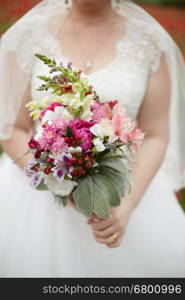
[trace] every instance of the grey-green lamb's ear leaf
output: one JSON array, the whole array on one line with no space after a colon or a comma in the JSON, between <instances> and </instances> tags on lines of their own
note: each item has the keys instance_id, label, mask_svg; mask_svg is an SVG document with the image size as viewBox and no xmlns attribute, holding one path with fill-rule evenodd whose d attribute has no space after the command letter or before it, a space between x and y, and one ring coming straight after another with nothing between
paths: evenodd
<instances>
[{"instance_id":1,"label":"grey-green lamb's ear leaf","mask_svg":"<svg viewBox=\"0 0 185 300\"><path fill-rule=\"evenodd\" d=\"M116 158L110 158L108 159L107 159L101 162L100 165L109 167L110 168L111 168L116 171L122 174L125 174L125 172L128 172L126 167L122 159Z\"/></svg>"},{"instance_id":2,"label":"grey-green lamb's ear leaf","mask_svg":"<svg viewBox=\"0 0 185 300\"><path fill-rule=\"evenodd\" d=\"M99 174L94 175L93 178L93 182L95 182L97 186L101 189L105 199L106 199L109 205L113 207L120 205L121 200L121 196L116 186L110 178L101 174L97 173Z\"/></svg>"},{"instance_id":3,"label":"grey-green lamb's ear leaf","mask_svg":"<svg viewBox=\"0 0 185 300\"><path fill-rule=\"evenodd\" d=\"M69 196L65 196L57 195L54 194L55 200L60 206L61 204L65 207L67 204L69 200Z\"/></svg>"},{"instance_id":4,"label":"grey-green lamb's ear leaf","mask_svg":"<svg viewBox=\"0 0 185 300\"><path fill-rule=\"evenodd\" d=\"M93 216L92 215L94 200L94 195L93 184L91 176L88 176L78 180L78 185L72 195L76 204L85 216L89 217Z\"/></svg>"},{"instance_id":5,"label":"grey-green lamb's ear leaf","mask_svg":"<svg viewBox=\"0 0 185 300\"><path fill-rule=\"evenodd\" d=\"M46 184L45 184L43 180L42 181L36 188L36 189L41 191L48 190L48 188Z\"/></svg>"},{"instance_id":6,"label":"grey-green lamb's ear leaf","mask_svg":"<svg viewBox=\"0 0 185 300\"><path fill-rule=\"evenodd\" d=\"M103 218L108 218L110 215L109 207L107 199L105 197L102 187L99 187L94 179L95 175L93 177L92 175L93 182L93 186L94 200L93 211L98 217Z\"/></svg>"},{"instance_id":7,"label":"grey-green lamb's ear leaf","mask_svg":"<svg viewBox=\"0 0 185 300\"><path fill-rule=\"evenodd\" d=\"M122 174L116 171L111 168L105 166L101 166L99 170L100 174L104 175L111 179L111 180L117 188L122 198L125 194L124 177Z\"/></svg>"}]
</instances>

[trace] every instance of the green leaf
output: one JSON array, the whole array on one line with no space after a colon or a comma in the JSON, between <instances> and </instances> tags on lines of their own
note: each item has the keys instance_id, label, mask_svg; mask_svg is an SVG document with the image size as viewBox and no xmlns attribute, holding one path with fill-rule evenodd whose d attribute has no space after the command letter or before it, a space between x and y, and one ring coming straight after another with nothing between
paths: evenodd
<instances>
[{"instance_id":1,"label":"green leaf","mask_svg":"<svg viewBox=\"0 0 185 300\"><path fill-rule=\"evenodd\" d=\"M67 134L66 132L67 137L73 137L73 133L71 128L68 126L67 127Z\"/></svg>"},{"instance_id":2,"label":"green leaf","mask_svg":"<svg viewBox=\"0 0 185 300\"><path fill-rule=\"evenodd\" d=\"M47 56L37 53L34 55L41 60L50 67L55 67L56 65L56 61L54 60L49 59Z\"/></svg>"},{"instance_id":3,"label":"green leaf","mask_svg":"<svg viewBox=\"0 0 185 300\"><path fill-rule=\"evenodd\" d=\"M41 191L48 190L48 187L46 185L43 180L42 181L36 188L36 189Z\"/></svg>"},{"instance_id":4,"label":"green leaf","mask_svg":"<svg viewBox=\"0 0 185 300\"><path fill-rule=\"evenodd\" d=\"M106 149L110 151L110 153L116 153L117 149L117 147L113 144L108 144L107 146L106 144Z\"/></svg>"},{"instance_id":5,"label":"green leaf","mask_svg":"<svg viewBox=\"0 0 185 300\"><path fill-rule=\"evenodd\" d=\"M36 77L46 82L50 82L53 80L51 78L43 75L39 75Z\"/></svg>"},{"instance_id":6,"label":"green leaf","mask_svg":"<svg viewBox=\"0 0 185 300\"><path fill-rule=\"evenodd\" d=\"M124 177L124 175L116 171L109 167L105 166L101 166L99 170L100 174L101 174L108 177L109 178L110 178L113 183L117 188L122 198L125 194Z\"/></svg>"},{"instance_id":7,"label":"green leaf","mask_svg":"<svg viewBox=\"0 0 185 300\"><path fill-rule=\"evenodd\" d=\"M68 202L69 198L68 196L63 196L54 194L55 200L59 205L62 204L64 206L66 206Z\"/></svg>"},{"instance_id":8,"label":"green leaf","mask_svg":"<svg viewBox=\"0 0 185 300\"><path fill-rule=\"evenodd\" d=\"M96 174L92 176L93 180L93 181L102 191L104 197L107 201L110 206L116 206L120 205L121 200L121 196L116 186L110 178L101 174Z\"/></svg>"},{"instance_id":9,"label":"green leaf","mask_svg":"<svg viewBox=\"0 0 185 300\"><path fill-rule=\"evenodd\" d=\"M109 207L108 202L104 193L104 189L97 184L95 177L97 175L93 175L95 176L92 176L93 182L93 190L94 202L93 211L98 217L103 218L108 218L110 215Z\"/></svg>"},{"instance_id":10,"label":"green leaf","mask_svg":"<svg viewBox=\"0 0 185 300\"><path fill-rule=\"evenodd\" d=\"M78 181L78 185L72 195L76 204L85 216L90 217L92 216L94 201L94 192L92 178L90 175L79 180Z\"/></svg>"},{"instance_id":11,"label":"green leaf","mask_svg":"<svg viewBox=\"0 0 185 300\"><path fill-rule=\"evenodd\" d=\"M101 162L100 165L109 167L110 168L122 174L124 174L128 172L128 170L124 163L122 162L124 161L118 158L110 158L108 159L107 159Z\"/></svg>"}]
</instances>

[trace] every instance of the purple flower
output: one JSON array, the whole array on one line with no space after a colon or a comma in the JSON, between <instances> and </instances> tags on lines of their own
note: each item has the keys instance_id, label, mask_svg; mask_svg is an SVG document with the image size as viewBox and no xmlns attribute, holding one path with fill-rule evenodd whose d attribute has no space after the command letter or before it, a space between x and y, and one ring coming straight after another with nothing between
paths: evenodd
<instances>
[{"instance_id":1,"label":"purple flower","mask_svg":"<svg viewBox=\"0 0 185 300\"><path fill-rule=\"evenodd\" d=\"M24 169L26 175L31 178L31 179L30 183L31 187L36 188L41 182L43 178L43 174L42 172L38 172L32 169L36 164L37 162L34 160L30 160L28 163L27 167L25 168Z\"/></svg>"},{"instance_id":2,"label":"purple flower","mask_svg":"<svg viewBox=\"0 0 185 300\"><path fill-rule=\"evenodd\" d=\"M33 176L32 176L30 184L33 188L36 188L42 181L43 177L43 173L42 172L38 172Z\"/></svg>"},{"instance_id":3,"label":"purple flower","mask_svg":"<svg viewBox=\"0 0 185 300\"><path fill-rule=\"evenodd\" d=\"M69 70L72 70L72 63L70 61L67 66Z\"/></svg>"},{"instance_id":4,"label":"purple flower","mask_svg":"<svg viewBox=\"0 0 185 300\"><path fill-rule=\"evenodd\" d=\"M66 173L69 172L69 166L68 168L67 163L70 159L72 157L71 154L66 154L64 151L63 154L62 152L58 158L54 160L54 165L56 166L52 168L53 174L55 178L56 176L57 181L61 182L64 178Z\"/></svg>"}]
</instances>

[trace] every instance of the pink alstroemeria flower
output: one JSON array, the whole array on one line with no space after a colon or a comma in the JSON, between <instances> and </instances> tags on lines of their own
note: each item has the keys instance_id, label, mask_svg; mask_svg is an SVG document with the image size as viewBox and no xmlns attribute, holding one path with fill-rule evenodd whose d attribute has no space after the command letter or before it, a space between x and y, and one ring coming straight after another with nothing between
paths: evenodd
<instances>
[{"instance_id":1,"label":"pink alstroemeria flower","mask_svg":"<svg viewBox=\"0 0 185 300\"><path fill-rule=\"evenodd\" d=\"M126 143L131 143L130 147L133 153L135 153L136 152L143 141L145 134L145 133L140 130L137 126L137 123L135 122L133 122L128 130L122 132L121 139Z\"/></svg>"},{"instance_id":2,"label":"pink alstroemeria flower","mask_svg":"<svg viewBox=\"0 0 185 300\"><path fill-rule=\"evenodd\" d=\"M123 139L122 137L124 136L124 132L123 129L126 121L127 122L129 119L129 117L123 112L119 113L118 113L113 116L111 122L112 122L113 130L114 128L114 133L116 137L121 137L119 138Z\"/></svg>"},{"instance_id":3,"label":"pink alstroemeria flower","mask_svg":"<svg viewBox=\"0 0 185 300\"><path fill-rule=\"evenodd\" d=\"M103 117L108 119L111 120L113 116L111 107L110 106L108 103L106 103L102 105L101 108L102 113Z\"/></svg>"}]
</instances>

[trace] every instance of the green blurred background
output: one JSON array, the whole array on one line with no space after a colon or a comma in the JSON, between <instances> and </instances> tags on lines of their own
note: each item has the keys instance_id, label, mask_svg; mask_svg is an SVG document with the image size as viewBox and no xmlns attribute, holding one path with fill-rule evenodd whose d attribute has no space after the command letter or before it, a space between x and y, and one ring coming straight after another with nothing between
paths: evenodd
<instances>
[{"instance_id":1,"label":"green blurred background","mask_svg":"<svg viewBox=\"0 0 185 300\"><path fill-rule=\"evenodd\" d=\"M166 28L166 29L176 42L179 46L185 58L185 0L135 0L135 2L142 6L145 10L149 12L152 16L160 22L162 26ZM30 9L35 5L41 1L37 0L0 0L0 35L4 33L12 24ZM180 204L185 211L185 189L176 193L177 198ZM0 147L0 156L3 150ZM57 0L60 1L66 1L64 0Z\"/></svg>"}]
</instances>

